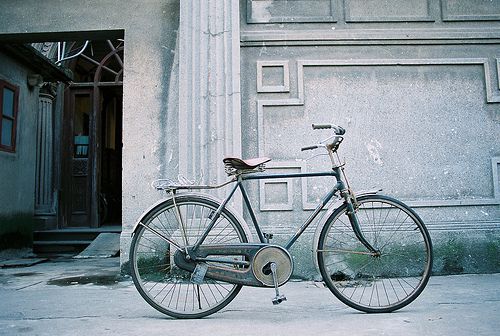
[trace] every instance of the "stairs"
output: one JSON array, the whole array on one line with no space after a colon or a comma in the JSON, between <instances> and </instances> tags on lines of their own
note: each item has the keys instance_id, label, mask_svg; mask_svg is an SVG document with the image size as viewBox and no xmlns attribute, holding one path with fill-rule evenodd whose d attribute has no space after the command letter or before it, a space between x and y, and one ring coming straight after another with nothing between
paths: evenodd
<instances>
[{"instance_id":1,"label":"stairs","mask_svg":"<svg viewBox=\"0 0 500 336\"><path fill-rule=\"evenodd\" d=\"M91 228L72 228L52 230L36 231L33 234L33 252L40 256L69 256L78 254L90 245L95 238L101 233L121 233L121 226L107 226L109 227Z\"/></svg>"}]
</instances>

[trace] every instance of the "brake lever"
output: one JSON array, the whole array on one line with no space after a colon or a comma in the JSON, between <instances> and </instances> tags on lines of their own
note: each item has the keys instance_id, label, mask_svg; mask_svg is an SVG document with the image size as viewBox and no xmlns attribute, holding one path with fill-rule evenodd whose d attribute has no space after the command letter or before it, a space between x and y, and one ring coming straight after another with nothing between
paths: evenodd
<instances>
[{"instance_id":1,"label":"brake lever","mask_svg":"<svg viewBox=\"0 0 500 336\"><path fill-rule=\"evenodd\" d=\"M319 148L319 146L317 145L312 145L314 146L309 146L303 147L302 146L301 151L312 150Z\"/></svg>"}]
</instances>

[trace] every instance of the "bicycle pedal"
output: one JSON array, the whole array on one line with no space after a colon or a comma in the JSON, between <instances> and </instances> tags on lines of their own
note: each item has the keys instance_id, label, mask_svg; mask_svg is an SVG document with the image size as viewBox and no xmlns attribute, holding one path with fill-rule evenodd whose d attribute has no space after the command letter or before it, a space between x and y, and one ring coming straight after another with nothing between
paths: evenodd
<instances>
[{"instance_id":1,"label":"bicycle pedal","mask_svg":"<svg viewBox=\"0 0 500 336\"><path fill-rule=\"evenodd\" d=\"M274 298L272 300L273 305L277 305L283 302L283 301L287 301L287 298L283 295L279 295L281 296L277 296Z\"/></svg>"}]
</instances>

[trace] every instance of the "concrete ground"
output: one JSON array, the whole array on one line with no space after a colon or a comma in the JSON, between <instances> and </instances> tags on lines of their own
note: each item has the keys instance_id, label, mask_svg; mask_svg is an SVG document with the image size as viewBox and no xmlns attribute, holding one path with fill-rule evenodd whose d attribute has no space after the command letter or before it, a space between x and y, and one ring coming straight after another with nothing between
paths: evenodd
<instances>
[{"instance_id":1,"label":"concrete ground","mask_svg":"<svg viewBox=\"0 0 500 336\"><path fill-rule=\"evenodd\" d=\"M428 286L417 300L400 311L388 314L367 314L358 312L342 304L321 283L309 282L290 282L281 288L289 300L277 306L271 305L274 289L244 288L232 303L220 312L200 320L175 320L154 310L140 297L130 278L124 278L119 275L119 258L83 259L63 259L42 261L32 266L14 267L15 259L0 269L0 335L217 335L411 335L498 335L500 328L500 274L432 277Z\"/></svg>"}]
</instances>

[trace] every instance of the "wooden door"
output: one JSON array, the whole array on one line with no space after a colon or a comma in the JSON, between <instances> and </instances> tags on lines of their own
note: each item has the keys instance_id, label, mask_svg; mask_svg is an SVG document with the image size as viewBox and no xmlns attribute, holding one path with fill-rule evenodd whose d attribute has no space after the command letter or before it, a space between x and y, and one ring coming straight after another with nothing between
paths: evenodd
<instances>
[{"instance_id":1,"label":"wooden door","mask_svg":"<svg viewBox=\"0 0 500 336\"><path fill-rule=\"evenodd\" d=\"M64 132L63 139L63 177L62 181L61 202L63 209L63 227L90 227L97 225L93 223L91 209L93 191L92 174L95 164L95 154L92 147L96 140L93 136L95 133L93 99L94 94L93 88L75 89L70 88L67 92L66 97L66 104L63 123Z\"/></svg>"}]
</instances>

